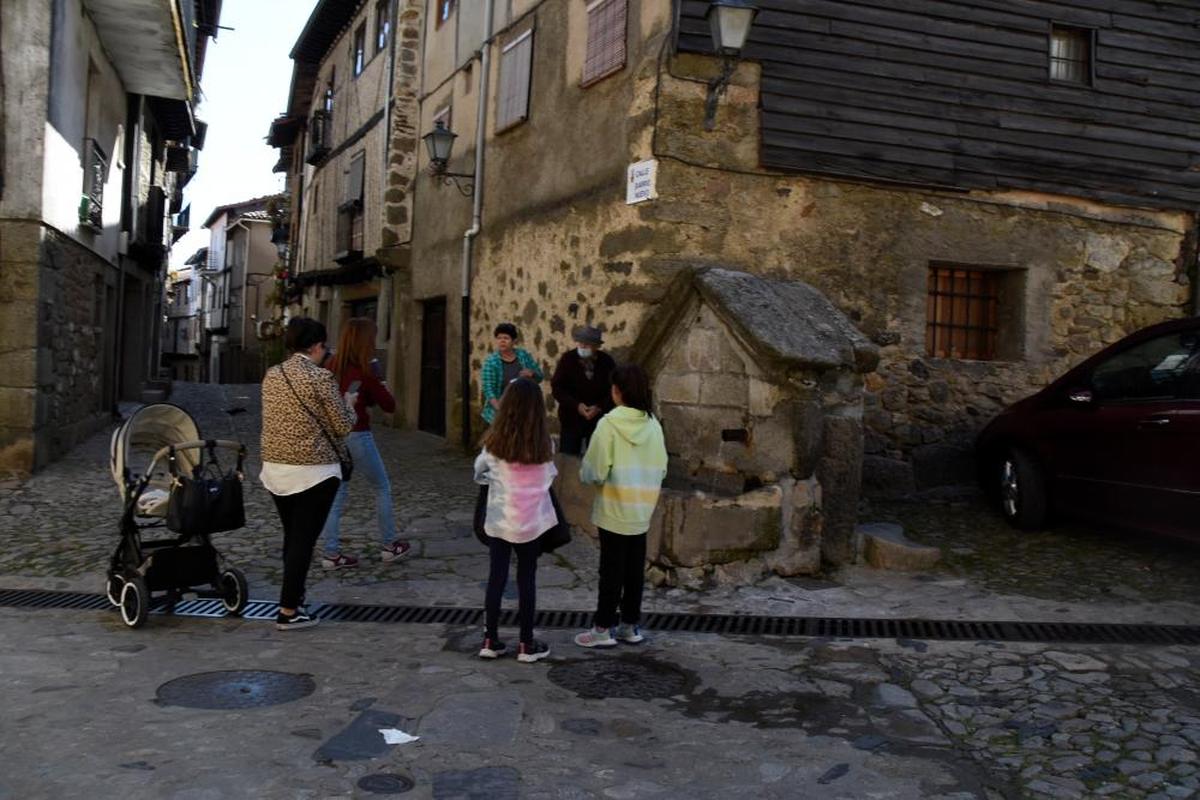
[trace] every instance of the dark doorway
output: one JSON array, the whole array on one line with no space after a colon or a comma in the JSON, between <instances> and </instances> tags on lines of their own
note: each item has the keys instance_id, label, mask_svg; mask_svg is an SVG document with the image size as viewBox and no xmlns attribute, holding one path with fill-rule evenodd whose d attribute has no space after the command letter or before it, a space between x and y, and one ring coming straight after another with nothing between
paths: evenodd
<instances>
[{"instance_id":1,"label":"dark doorway","mask_svg":"<svg viewBox=\"0 0 1200 800\"><path fill-rule=\"evenodd\" d=\"M349 317L365 317L375 321L377 316L378 300L375 296L368 298L351 301L348 304Z\"/></svg>"},{"instance_id":2,"label":"dark doorway","mask_svg":"<svg viewBox=\"0 0 1200 800\"><path fill-rule=\"evenodd\" d=\"M446 302L444 297L431 300L423 301L419 414L418 426L420 430L442 436L446 435Z\"/></svg>"}]
</instances>

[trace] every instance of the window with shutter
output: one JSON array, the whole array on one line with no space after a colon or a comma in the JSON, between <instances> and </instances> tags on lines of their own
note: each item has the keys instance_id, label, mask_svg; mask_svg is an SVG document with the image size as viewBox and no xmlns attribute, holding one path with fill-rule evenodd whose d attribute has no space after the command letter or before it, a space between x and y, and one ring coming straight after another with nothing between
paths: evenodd
<instances>
[{"instance_id":1,"label":"window with shutter","mask_svg":"<svg viewBox=\"0 0 1200 800\"><path fill-rule=\"evenodd\" d=\"M347 189L345 201L362 203L364 184L364 175L365 153L358 153L351 159L346 187Z\"/></svg>"},{"instance_id":2,"label":"window with shutter","mask_svg":"<svg viewBox=\"0 0 1200 800\"><path fill-rule=\"evenodd\" d=\"M345 198L343 203L339 206L338 227L338 248L339 254L335 259L341 262L358 255L363 251L363 225L364 221L363 206L365 153L360 152L351 158L347 174Z\"/></svg>"},{"instance_id":3,"label":"window with shutter","mask_svg":"<svg viewBox=\"0 0 1200 800\"><path fill-rule=\"evenodd\" d=\"M522 34L503 48L501 56L500 74L500 89L498 97L497 131L502 131L528 119L532 52L532 29Z\"/></svg>"},{"instance_id":4,"label":"window with shutter","mask_svg":"<svg viewBox=\"0 0 1200 800\"><path fill-rule=\"evenodd\" d=\"M625 64L626 54L625 44L626 38L627 0L593 0L587 7L587 45L581 85L587 86L622 69Z\"/></svg>"}]
</instances>

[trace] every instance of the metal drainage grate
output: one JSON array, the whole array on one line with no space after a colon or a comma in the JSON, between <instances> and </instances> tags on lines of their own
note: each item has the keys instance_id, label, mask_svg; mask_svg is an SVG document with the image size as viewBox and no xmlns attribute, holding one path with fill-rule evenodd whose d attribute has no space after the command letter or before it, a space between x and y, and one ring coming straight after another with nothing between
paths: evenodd
<instances>
[{"instance_id":1,"label":"metal drainage grate","mask_svg":"<svg viewBox=\"0 0 1200 800\"><path fill-rule=\"evenodd\" d=\"M1200 626L1140 625L1128 624L803 617L669 613L645 613L641 626L653 631L828 638L941 640L948 641L1046 642L1094 644L1200 645ZM313 605L311 615L323 621L428 624L475 626L483 623L483 609L470 607L332 604ZM0 590L0 606L46 609L99 610L111 607L103 595L39 590ZM592 612L543 610L536 614L535 625L540 628L585 628L591 624ZM154 612L193 617L222 617L227 616L219 600L185 600L168 610L160 601ZM254 620L274 619L277 603L258 599L249 603L243 617ZM511 626L517 623L516 609L502 610L500 625Z\"/></svg>"}]
</instances>

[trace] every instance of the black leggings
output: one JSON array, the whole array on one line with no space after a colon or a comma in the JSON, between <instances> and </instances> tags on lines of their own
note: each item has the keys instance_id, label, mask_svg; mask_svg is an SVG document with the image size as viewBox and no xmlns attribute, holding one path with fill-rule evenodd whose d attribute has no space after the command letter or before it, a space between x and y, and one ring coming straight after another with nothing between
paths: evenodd
<instances>
[{"instance_id":1,"label":"black leggings","mask_svg":"<svg viewBox=\"0 0 1200 800\"><path fill-rule=\"evenodd\" d=\"M600 548L599 595L594 624L596 628L608 628L620 622L632 625L639 623L643 591L647 534L630 535L615 533L599 528Z\"/></svg>"},{"instance_id":2,"label":"black leggings","mask_svg":"<svg viewBox=\"0 0 1200 800\"><path fill-rule=\"evenodd\" d=\"M485 600L485 637L496 641L499 637L497 631L503 593L507 583L511 552L515 550L517 557L517 580L519 604L518 616L520 629L520 643L530 643L533 639L533 623L536 610L536 578L537 560L540 554L540 545L536 540L520 544L513 544L497 537L489 537L490 561L490 571Z\"/></svg>"},{"instance_id":3,"label":"black leggings","mask_svg":"<svg viewBox=\"0 0 1200 800\"><path fill-rule=\"evenodd\" d=\"M302 492L290 495L272 495L280 516L283 528L283 558L284 566L280 602L281 608L297 608L303 600L307 575L311 563L313 551L341 482L336 478L329 478Z\"/></svg>"}]
</instances>

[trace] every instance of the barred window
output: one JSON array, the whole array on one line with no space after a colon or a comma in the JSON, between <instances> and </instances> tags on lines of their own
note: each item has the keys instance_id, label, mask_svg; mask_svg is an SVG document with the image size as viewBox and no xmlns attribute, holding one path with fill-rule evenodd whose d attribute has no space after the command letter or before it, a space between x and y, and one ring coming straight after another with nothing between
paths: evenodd
<instances>
[{"instance_id":1,"label":"barred window","mask_svg":"<svg viewBox=\"0 0 1200 800\"><path fill-rule=\"evenodd\" d=\"M1050 42L1050 80L1087 85L1092 82L1093 62L1093 30L1055 25L1051 27Z\"/></svg>"},{"instance_id":2,"label":"barred window","mask_svg":"<svg viewBox=\"0 0 1200 800\"><path fill-rule=\"evenodd\" d=\"M532 52L532 37L533 33L532 28L519 36L503 48L501 56L497 119L496 124L498 132L514 126L528 118Z\"/></svg>"},{"instance_id":3,"label":"barred window","mask_svg":"<svg viewBox=\"0 0 1200 800\"><path fill-rule=\"evenodd\" d=\"M79 220L81 225L98 230L103 226L103 194L108 165L106 154L97 141L89 138L85 140L85 161L83 195L80 208Z\"/></svg>"},{"instance_id":4,"label":"barred window","mask_svg":"<svg viewBox=\"0 0 1200 800\"><path fill-rule=\"evenodd\" d=\"M998 271L935 266L929 268L927 304L927 353L930 357L981 360L996 359L999 322L1000 279L1004 273Z\"/></svg>"},{"instance_id":5,"label":"barred window","mask_svg":"<svg viewBox=\"0 0 1200 800\"><path fill-rule=\"evenodd\" d=\"M626 25L628 0L593 0L587 7L587 45L581 85L587 86L622 69L626 59Z\"/></svg>"}]
</instances>

